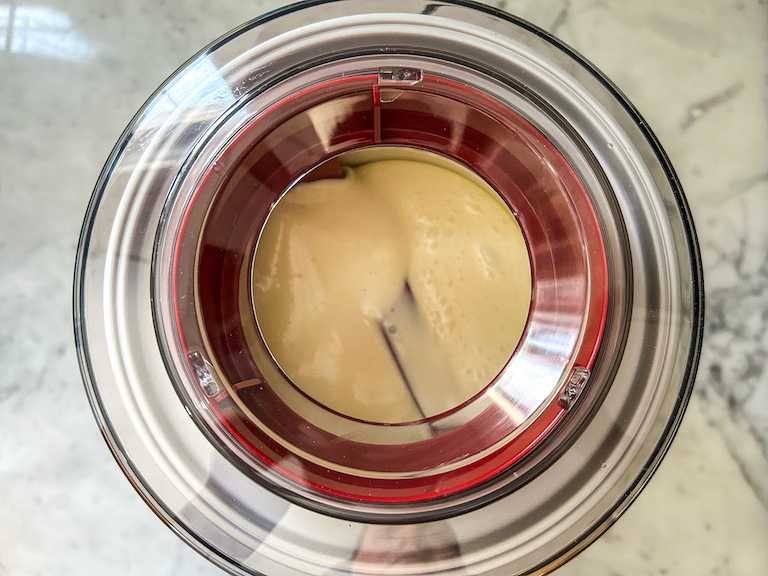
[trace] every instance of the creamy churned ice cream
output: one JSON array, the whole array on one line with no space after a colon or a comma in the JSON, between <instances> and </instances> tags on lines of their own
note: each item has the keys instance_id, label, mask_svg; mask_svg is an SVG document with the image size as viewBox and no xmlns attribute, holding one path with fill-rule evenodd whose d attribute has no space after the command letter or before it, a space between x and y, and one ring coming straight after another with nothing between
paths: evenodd
<instances>
[{"instance_id":1,"label":"creamy churned ice cream","mask_svg":"<svg viewBox=\"0 0 768 576\"><path fill-rule=\"evenodd\" d=\"M282 370L306 395L342 414L365 420L390 423L412 421L447 411L474 396L493 380L511 357L525 326L531 298L531 268L524 238L512 212L492 189L465 168L432 153L402 148L379 148L343 158L343 177L301 182L283 196L271 212L260 237L252 268L253 307L264 341Z\"/></svg>"}]
</instances>

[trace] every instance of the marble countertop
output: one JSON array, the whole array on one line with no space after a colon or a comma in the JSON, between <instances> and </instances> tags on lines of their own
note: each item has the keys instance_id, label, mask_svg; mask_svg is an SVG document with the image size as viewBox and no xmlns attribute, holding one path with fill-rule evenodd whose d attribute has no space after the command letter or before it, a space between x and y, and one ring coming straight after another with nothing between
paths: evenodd
<instances>
[{"instance_id":1,"label":"marble countertop","mask_svg":"<svg viewBox=\"0 0 768 576\"><path fill-rule=\"evenodd\" d=\"M141 501L112 459L94 421L80 379L72 337L71 290L74 255L81 222L96 176L125 125L154 88L199 48L241 22L284 3L275 1L157 1L0 0L0 341L0 576L69 575L224 574L181 542ZM707 313L705 342L693 399L671 450L652 481L629 511L592 547L557 572L559 576L720 575L768 574L768 145L768 2L764 0L670 0L660 3L613 0L497 0L492 3L551 31L595 63L627 94L657 134L679 173L695 218L705 266Z\"/></svg>"}]
</instances>

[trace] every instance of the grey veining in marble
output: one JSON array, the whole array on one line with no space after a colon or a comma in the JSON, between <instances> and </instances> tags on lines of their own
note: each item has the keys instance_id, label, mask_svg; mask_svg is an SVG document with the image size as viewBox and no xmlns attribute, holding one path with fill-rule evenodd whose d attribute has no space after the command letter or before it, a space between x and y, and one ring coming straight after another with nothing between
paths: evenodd
<instances>
[{"instance_id":1,"label":"grey veining in marble","mask_svg":"<svg viewBox=\"0 0 768 576\"><path fill-rule=\"evenodd\" d=\"M0 366L0 576L69 575L223 574L176 538L136 495L107 451L83 392L71 339L71 282L78 232L93 184L110 149L133 114L161 81L203 45L245 20L284 3L277 0L173 1L0 0ZM706 336L694 398L670 454L640 498L604 537L557 573L566 576L664 576L768 574L768 138L768 2L764 0L671 0L661 3L608 0L497 0L490 2L556 33L601 68L632 100L656 132L680 175L698 227L707 284Z\"/></svg>"}]
</instances>

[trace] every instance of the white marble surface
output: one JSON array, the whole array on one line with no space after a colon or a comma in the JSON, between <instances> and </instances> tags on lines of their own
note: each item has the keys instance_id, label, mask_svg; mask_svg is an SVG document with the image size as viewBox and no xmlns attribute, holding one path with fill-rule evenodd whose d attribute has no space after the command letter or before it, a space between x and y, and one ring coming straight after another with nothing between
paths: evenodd
<instances>
[{"instance_id":1,"label":"white marble surface","mask_svg":"<svg viewBox=\"0 0 768 576\"><path fill-rule=\"evenodd\" d=\"M72 266L79 228L96 175L124 126L156 85L199 48L237 24L282 3L275 1L173 1L0 0L0 366L0 576L69 575L223 574L177 539L139 499L110 457L86 402L74 354L70 310ZM675 444L648 488L610 531L584 553L556 573L564 576L715 575L768 575L768 102L768 3L764 0L669 0L663 3L610 0L514 0L493 2L556 33L606 72L637 106L658 135L679 172L698 226L707 283L707 333L694 397Z\"/></svg>"}]
</instances>

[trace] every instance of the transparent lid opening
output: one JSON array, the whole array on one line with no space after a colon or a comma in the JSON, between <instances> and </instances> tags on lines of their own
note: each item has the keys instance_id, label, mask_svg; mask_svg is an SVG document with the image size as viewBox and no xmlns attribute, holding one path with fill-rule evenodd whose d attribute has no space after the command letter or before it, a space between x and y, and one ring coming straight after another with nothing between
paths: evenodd
<instances>
[{"instance_id":1,"label":"transparent lid opening","mask_svg":"<svg viewBox=\"0 0 768 576\"><path fill-rule=\"evenodd\" d=\"M312 498L312 490L353 501L406 503L442 497L475 486L509 467L535 446L560 419L586 383L604 328L607 303L606 255L600 230L589 196L571 166L544 135L517 114L477 90L409 67L324 81L280 101L243 128L215 160L184 210L173 265L173 290L178 336L199 386L196 392L226 428L248 451L291 482L286 485ZM477 390L451 405L423 412L422 404L437 404L451 391L444 372L427 375L421 385L420 418L355 417L355 406L340 411L306 393L279 365L265 343L254 309L253 292L255 250L270 255L275 248L264 244L263 225L281 197L307 175L322 179L331 162L356 151L358 164L383 153L392 158L414 149L420 151L417 163L455 163L488 188L512 214L524 238L530 266L530 302L523 325L503 327L514 334L504 362ZM354 394L350 382L329 382L344 394ZM508 298L515 298L516 285L497 284ZM306 351L285 348L283 364ZM432 353L424 342L412 354L422 359ZM323 362L323 347L308 352L315 362ZM444 268L470 267L468 263L445 261ZM430 200L446 203L450 189ZM304 317L282 317L286 325ZM311 297L309 288L293 300ZM388 345L399 337L384 335ZM404 315L393 307L390 316Z\"/></svg>"}]
</instances>

